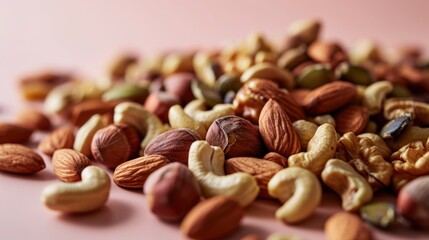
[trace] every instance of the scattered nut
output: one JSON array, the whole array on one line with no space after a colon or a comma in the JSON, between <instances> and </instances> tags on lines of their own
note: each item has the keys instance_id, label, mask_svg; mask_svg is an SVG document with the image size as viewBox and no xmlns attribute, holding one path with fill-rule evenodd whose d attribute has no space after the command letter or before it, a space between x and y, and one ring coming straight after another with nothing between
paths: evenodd
<instances>
[{"instance_id":1,"label":"scattered nut","mask_svg":"<svg viewBox=\"0 0 429 240\"><path fill-rule=\"evenodd\" d=\"M55 174L61 181L66 182L74 182L81 181L81 173L84 168L91 165L90 160L84 155L71 149L60 149L55 151L53 155L52 160L53 169Z\"/></svg>"},{"instance_id":2,"label":"scattered nut","mask_svg":"<svg viewBox=\"0 0 429 240\"><path fill-rule=\"evenodd\" d=\"M24 110L26 111L21 111L16 117L16 123L23 126L33 130L43 130L41 131L49 130L52 126L50 119L42 113L38 111L34 110Z\"/></svg>"},{"instance_id":3,"label":"scattered nut","mask_svg":"<svg viewBox=\"0 0 429 240\"><path fill-rule=\"evenodd\" d=\"M79 128L76 134L75 140L73 145L73 149L83 154L88 157L92 156L91 149L91 144L93 137L97 131L107 126L107 124L103 117L98 114L95 114L83 125Z\"/></svg>"},{"instance_id":4,"label":"scattered nut","mask_svg":"<svg viewBox=\"0 0 429 240\"><path fill-rule=\"evenodd\" d=\"M325 223L325 233L327 240L343 240L347 239L352 240L372 240L372 235L370 230L360 218L350 213L346 212L338 212L331 216Z\"/></svg>"},{"instance_id":5,"label":"scattered nut","mask_svg":"<svg viewBox=\"0 0 429 240\"><path fill-rule=\"evenodd\" d=\"M429 176L425 176L416 179L412 181L403 187L399 193L397 200L397 209L398 213L405 217L405 218L409 220L415 225L423 229L429 229L429 206L428 202L429 194L428 188L429 184Z\"/></svg>"},{"instance_id":6,"label":"scattered nut","mask_svg":"<svg viewBox=\"0 0 429 240\"><path fill-rule=\"evenodd\" d=\"M206 110L206 106L203 100L193 100L185 106L184 111L191 117L195 120L201 122L206 129L208 129L213 122L218 118L234 114L233 106L230 104L218 104L210 110Z\"/></svg>"},{"instance_id":7,"label":"scattered nut","mask_svg":"<svg viewBox=\"0 0 429 240\"><path fill-rule=\"evenodd\" d=\"M31 149L27 147L17 144L0 144L0 171L22 174L32 174L37 172L43 170L46 166L41 156Z\"/></svg>"},{"instance_id":8,"label":"scattered nut","mask_svg":"<svg viewBox=\"0 0 429 240\"><path fill-rule=\"evenodd\" d=\"M24 143L28 141L31 136L33 132L34 131L29 128L25 127L15 124L11 123L0 123L0 144L9 143Z\"/></svg>"},{"instance_id":9,"label":"scattered nut","mask_svg":"<svg viewBox=\"0 0 429 240\"><path fill-rule=\"evenodd\" d=\"M40 151L50 156L52 156L56 150L66 148L70 149L73 148L74 141L75 137L74 131L74 127L70 125L67 125L56 129L48 135L39 143L38 148Z\"/></svg>"},{"instance_id":10,"label":"scattered nut","mask_svg":"<svg viewBox=\"0 0 429 240\"><path fill-rule=\"evenodd\" d=\"M180 105L175 105L171 107L170 107L168 115L169 122L172 128L186 128L192 130L193 130L199 134L201 138L205 139L207 131L207 130L203 125L201 122L195 120L185 113L183 109Z\"/></svg>"}]
</instances>

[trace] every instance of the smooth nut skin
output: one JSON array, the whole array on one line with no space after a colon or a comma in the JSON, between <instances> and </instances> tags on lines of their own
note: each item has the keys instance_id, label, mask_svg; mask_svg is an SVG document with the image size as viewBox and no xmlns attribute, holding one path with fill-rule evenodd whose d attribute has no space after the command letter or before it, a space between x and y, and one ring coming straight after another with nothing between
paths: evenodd
<instances>
[{"instance_id":1,"label":"smooth nut skin","mask_svg":"<svg viewBox=\"0 0 429 240\"><path fill-rule=\"evenodd\" d=\"M423 176L425 177L420 177L412 181L404 186L399 193L397 200L397 211L403 216L410 221L415 225L423 229L429 229L429 189L429 176Z\"/></svg>"},{"instance_id":2,"label":"smooth nut skin","mask_svg":"<svg viewBox=\"0 0 429 240\"><path fill-rule=\"evenodd\" d=\"M54 152L52 159L52 163L55 175L63 182L76 182L81 180L81 173L86 167L91 165L91 161L84 155L74 150L70 149L60 149Z\"/></svg>"},{"instance_id":3,"label":"smooth nut skin","mask_svg":"<svg viewBox=\"0 0 429 240\"><path fill-rule=\"evenodd\" d=\"M273 64L269 63L261 63L254 65L246 70L241 76L240 81L243 83L250 81L252 79L265 79L270 80L276 83L281 87L289 90L293 88L295 83L292 74L287 70L285 70Z\"/></svg>"},{"instance_id":4,"label":"smooth nut skin","mask_svg":"<svg viewBox=\"0 0 429 240\"><path fill-rule=\"evenodd\" d=\"M145 156L150 155L161 155L165 157L172 162L179 162L186 165L188 164L188 158L189 150L191 145L194 141L201 140L201 137L197 133L193 131L188 129L183 128L181 129L174 129L161 134L156 137L149 143L145 149L144 154Z\"/></svg>"},{"instance_id":5,"label":"smooth nut skin","mask_svg":"<svg viewBox=\"0 0 429 240\"><path fill-rule=\"evenodd\" d=\"M164 87L166 91L172 94L178 98L179 98L181 103L185 104L191 101L194 97L192 93L191 86L192 82L196 79L195 75L188 73L176 73L166 77L163 82Z\"/></svg>"},{"instance_id":6,"label":"smooth nut skin","mask_svg":"<svg viewBox=\"0 0 429 240\"><path fill-rule=\"evenodd\" d=\"M363 99L363 104L368 110L370 115L372 115L378 113L382 109L382 105L383 101L388 94L393 90L393 86L390 82L386 81L380 81L372 84L365 89Z\"/></svg>"},{"instance_id":7,"label":"smooth nut skin","mask_svg":"<svg viewBox=\"0 0 429 240\"><path fill-rule=\"evenodd\" d=\"M87 156L88 157L92 156L91 149L91 144L93 137L97 131L107 126L107 122L101 115L97 114L95 114L84 124L79 128L76 134L75 140L73 145L73 149Z\"/></svg>"},{"instance_id":8,"label":"smooth nut skin","mask_svg":"<svg viewBox=\"0 0 429 240\"><path fill-rule=\"evenodd\" d=\"M287 31L289 36L298 37L303 42L301 43L308 45L314 42L318 38L322 25L319 20L313 19L306 19L304 20L299 20L291 23L289 26Z\"/></svg>"},{"instance_id":9,"label":"smooth nut skin","mask_svg":"<svg viewBox=\"0 0 429 240\"><path fill-rule=\"evenodd\" d=\"M331 216L325 223L325 228L324 226L325 233L327 240L372 240L372 235L370 230L365 224L359 217L347 212L338 212Z\"/></svg>"},{"instance_id":10,"label":"smooth nut skin","mask_svg":"<svg viewBox=\"0 0 429 240\"><path fill-rule=\"evenodd\" d=\"M9 143L24 143L28 141L31 136L33 132L34 131L30 129L16 124L8 123L0 123L0 144Z\"/></svg>"},{"instance_id":11,"label":"smooth nut skin","mask_svg":"<svg viewBox=\"0 0 429 240\"><path fill-rule=\"evenodd\" d=\"M94 211L104 206L108 199L111 185L109 176L101 168L94 166L88 166L83 170L81 175L82 181L73 183L57 183L50 185L44 189L41 196L41 200L47 208L67 213L78 213Z\"/></svg>"},{"instance_id":12,"label":"smooth nut skin","mask_svg":"<svg viewBox=\"0 0 429 240\"><path fill-rule=\"evenodd\" d=\"M262 140L257 126L254 125L245 119L237 116L226 116L215 120L208 130L206 140L211 146L219 146L224 152L226 158L239 157L259 157L263 148Z\"/></svg>"},{"instance_id":13,"label":"smooth nut skin","mask_svg":"<svg viewBox=\"0 0 429 240\"><path fill-rule=\"evenodd\" d=\"M322 188L320 183L316 176L311 172L305 169L297 167L290 167L277 172L271 179L268 184L268 191L271 196L278 199L285 204L275 212L276 219L291 223L296 223L307 219L315 210L320 203L322 198Z\"/></svg>"},{"instance_id":14,"label":"smooth nut skin","mask_svg":"<svg viewBox=\"0 0 429 240\"><path fill-rule=\"evenodd\" d=\"M41 112L34 110L24 110L19 113L16 117L16 122L19 124L31 129L36 130L40 130L44 131L49 130L52 126L50 119L45 115Z\"/></svg>"},{"instance_id":15,"label":"smooth nut skin","mask_svg":"<svg viewBox=\"0 0 429 240\"><path fill-rule=\"evenodd\" d=\"M199 202L201 197L199 185L191 171L185 166L179 163L171 163L160 168L151 174L150 174L145 183L143 188L146 198L148 206L152 213L161 219L171 221L180 220Z\"/></svg>"},{"instance_id":16,"label":"smooth nut skin","mask_svg":"<svg viewBox=\"0 0 429 240\"><path fill-rule=\"evenodd\" d=\"M169 122L172 128L185 128L193 130L199 134L201 138L205 139L207 131L207 130L205 126L200 122L195 120L187 114L185 113L183 108L179 105L175 105L171 107L170 107L168 115Z\"/></svg>"},{"instance_id":17,"label":"smooth nut skin","mask_svg":"<svg viewBox=\"0 0 429 240\"><path fill-rule=\"evenodd\" d=\"M168 120L168 116L169 108L174 105L179 103L179 99L175 96L167 92L163 92L159 91L160 92L154 92L150 93L146 100L144 104L144 107L147 111L152 113L159 117L163 122L167 122Z\"/></svg>"},{"instance_id":18,"label":"smooth nut skin","mask_svg":"<svg viewBox=\"0 0 429 240\"><path fill-rule=\"evenodd\" d=\"M232 104L218 104L210 110L206 110L206 105L204 101L200 99L196 99L187 104L184 109L185 113L187 114L195 120L202 123L207 130L213 122L218 118L230 115L234 115L234 110Z\"/></svg>"},{"instance_id":19,"label":"smooth nut skin","mask_svg":"<svg viewBox=\"0 0 429 240\"><path fill-rule=\"evenodd\" d=\"M317 125L311 122L304 120L300 120L293 122L293 126L300 140L301 149L306 152L308 144L313 137L318 127Z\"/></svg>"}]
</instances>

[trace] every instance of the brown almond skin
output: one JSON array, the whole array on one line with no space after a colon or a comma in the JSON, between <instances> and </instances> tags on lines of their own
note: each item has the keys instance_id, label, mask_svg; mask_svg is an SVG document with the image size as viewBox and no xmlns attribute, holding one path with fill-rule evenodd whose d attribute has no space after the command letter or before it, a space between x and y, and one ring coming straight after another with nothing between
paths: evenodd
<instances>
[{"instance_id":1,"label":"brown almond skin","mask_svg":"<svg viewBox=\"0 0 429 240\"><path fill-rule=\"evenodd\" d=\"M356 135L361 133L365 127L369 119L369 114L368 110L364 107L357 105L351 105L344 108L334 115L337 130L340 134L344 134L348 132L352 132Z\"/></svg>"},{"instance_id":2,"label":"brown almond skin","mask_svg":"<svg viewBox=\"0 0 429 240\"><path fill-rule=\"evenodd\" d=\"M195 132L189 129L182 128L180 129L175 129L171 130L159 135L152 140L147 146L144 151L144 155L161 155L165 157L172 162L179 162L183 164L187 165L188 161L188 156L190 147L194 141L201 140L201 137Z\"/></svg>"},{"instance_id":3,"label":"brown almond skin","mask_svg":"<svg viewBox=\"0 0 429 240\"><path fill-rule=\"evenodd\" d=\"M163 82L165 90L178 98L182 104L185 104L189 102L194 99L193 92L192 94L191 86L192 82L197 80L194 74L188 73L176 73L166 77Z\"/></svg>"},{"instance_id":4,"label":"brown almond skin","mask_svg":"<svg viewBox=\"0 0 429 240\"><path fill-rule=\"evenodd\" d=\"M154 214L162 220L171 221L176 221L181 219L200 201L201 197L200 189L197 181L192 172L184 165L176 162L174 163L168 164L158 169L149 176L146 181L143 188L146 198L148 207L151 211Z\"/></svg>"},{"instance_id":5,"label":"brown almond skin","mask_svg":"<svg viewBox=\"0 0 429 240\"><path fill-rule=\"evenodd\" d=\"M215 120L207 131L206 140L211 146L219 146L224 152L225 158L240 157L257 157L261 155L263 148L262 138L261 138L258 127L254 125L249 121L243 118L236 116L226 116Z\"/></svg>"},{"instance_id":6,"label":"brown almond skin","mask_svg":"<svg viewBox=\"0 0 429 240\"><path fill-rule=\"evenodd\" d=\"M74 141L75 137L74 131L74 127L70 125L67 125L56 129L48 135L39 143L38 148L40 151L50 156L52 156L56 150L66 148L71 149L73 146Z\"/></svg>"},{"instance_id":7,"label":"brown almond skin","mask_svg":"<svg viewBox=\"0 0 429 240\"><path fill-rule=\"evenodd\" d=\"M75 126L81 126L89 120L93 115L98 114L112 114L113 116L114 109L118 104L124 101L125 100L118 100L103 102L105 101L95 100L91 100L89 101L85 101L81 103L79 103L72 107L72 121Z\"/></svg>"},{"instance_id":8,"label":"brown almond skin","mask_svg":"<svg viewBox=\"0 0 429 240\"><path fill-rule=\"evenodd\" d=\"M299 152L301 148L299 138L287 114L279 104L279 103L272 99L270 99L265 105L261 112L259 120L259 129L263 140L268 150L272 152L276 152L284 156L289 156Z\"/></svg>"},{"instance_id":9,"label":"brown almond skin","mask_svg":"<svg viewBox=\"0 0 429 240\"><path fill-rule=\"evenodd\" d=\"M359 217L351 213L346 212L342 211L334 214L325 222L325 235L327 240L372 240L372 235L370 229L366 225Z\"/></svg>"},{"instance_id":10,"label":"brown almond skin","mask_svg":"<svg viewBox=\"0 0 429 240\"><path fill-rule=\"evenodd\" d=\"M175 96L167 92L157 91L159 92L154 92L150 93L146 100L144 104L144 108L148 111L158 116L164 123L168 123L168 116L169 108L172 106L180 103L179 99Z\"/></svg>"},{"instance_id":11,"label":"brown almond skin","mask_svg":"<svg viewBox=\"0 0 429 240\"><path fill-rule=\"evenodd\" d=\"M414 225L420 228L424 229L429 230L429 190L429 176L424 176L416 179L405 185L400 191L397 200L397 212L407 219Z\"/></svg>"},{"instance_id":12,"label":"brown almond skin","mask_svg":"<svg viewBox=\"0 0 429 240\"><path fill-rule=\"evenodd\" d=\"M168 159L160 155L150 155L141 157L131 160L125 162L117 166L113 174L113 179L115 183L119 186L126 188L142 188L145 182L149 175L166 164L171 163Z\"/></svg>"},{"instance_id":13,"label":"brown almond skin","mask_svg":"<svg viewBox=\"0 0 429 240\"><path fill-rule=\"evenodd\" d=\"M24 174L32 174L38 172L46 167L44 162L41 156L31 149L22 145L16 144L2 144L0 147L0 171L4 171L13 173Z\"/></svg>"},{"instance_id":14,"label":"brown almond skin","mask_svg":"<svg viewBox=\"0 0 429 240\"><path fill-rule=\"evenodd\" d=\"M205 200L196 205L185 217L180 227L182 234L191 239L218 239L231 233L239 227L242 218L244 214L244 210L237 202L226 196L219 195L215 197Z\"/></svg>"},{"instance_id":15,"label":"brown almond skin","mask_svg":"<svg viewBox=\"0 0 429 240\"><path fill-rule=\"evenodd\" d=\"M0 144L9 143L24 143L28 141L31 136L33 132L34 131L30 129L16 124L8 123L0 123Z\"/></svg>"},{"instance_id":16,"label":"brown almond skin","mask_svg":"<svg viewBox=\"0 0 429 240\"><path fill-rule=\"evenodd\" d=\"M262 158L265 160L273 162L284 167L287 167L288 165L288 160L287 158L283 156L278 153L274 152L269 152Z\"/></svg>"},{"instance_id":17,"label":"brown almond skin","mask_svg":"<svg viewBox=\"0 0 429 240\"><path fill-rule=\"evenodd\" d=\"M50 120L47 116L40 112L35 110L25 110L17 114L16 119L17 124L28 128L34 130L41 130L43 131L51 129L52 125Z\"/></svg>"},{"instance_id":18,"label":"brown almond skin","mask_svg":"<svg viewBox=\"0 0 429 240\"><path fill-rule=\"evenodd\" d=\"M333 42L331 43L318 41L310 45L310 46L307 51L308 55L313 59L319 62L327 63L331 64L334 68L342 62L347 61L348 57L346 53L341 46L337 43Z\"/></svg>"},{"instance_id":19,"label":"brown almond skin","mask_svg":"<svg viewBox=\"0 0 429 240\"><path fill-rule=\"evenodd\" d=\"M55 174L61 181L66 182L74 182L81 181L81 173L84 168L91 165L89 158L77 151L70 149L60 149L55 151L53 155L52 160L53 169Z\"/></svg>"}]
</instances>

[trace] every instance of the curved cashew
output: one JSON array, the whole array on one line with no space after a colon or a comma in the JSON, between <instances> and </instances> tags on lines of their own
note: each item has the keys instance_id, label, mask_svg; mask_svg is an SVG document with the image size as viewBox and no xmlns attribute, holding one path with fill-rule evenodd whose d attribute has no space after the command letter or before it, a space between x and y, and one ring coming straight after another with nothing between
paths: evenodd
<instances>
[{"instance_id":1,"label":"curved cashew","mask_svg":"<svg viewBox=\"0 0 429 240\"><path fill-rule=\"evenodd\" d=\"M175 105L171 107L170 107L168 115L169 122L172 128L187 128L193 130L198 133L201 137L204 140L207 132L207 129L200 122L195 120L185 113L183 109L180 105Z\"/></svg>"},{"instance_id":2,"label":"curved cashew","mask_svg":"<svg viewBox=\"0 0 429 240\"><path fill-rule=\"evenodd\" d=\"M330 159L327 163L322 173L322 179L324 183L336 192L341 195L342 201L342 206L344 210L349 211L354 211L364 204L368 202L372 199L373 193L372 189L368 182L358 173L355 171L351 165L341 160L337 159Z\"/></svg>"},{"instance_id":3,"label":"curved cashew","mask_svg":"<svg viewBox=\"0 0 429 240\"><path fill-rule=\"evenodd\" d=\"M293 126L300 140L302 150L307 150L307 146L309 142L313 137L318 127L317 125L311 122L304 120L298 120L293 123Z\"/></svg>"},{"instance_id":4,"label":"curved cashew","mask_svg":"<svg viewBox=\"0 0 429 240\"><path fill-rule=\"evenodd\" d=\"M136 128L144 137L141 143L141 148L140 155L143 155L144 150L151 140L157 136L169 130L171 128L167 125L162 123L162 121L155 115L145 110L143 106L139 104L135 103L128 102L124 102L116 106L114 112L114 123L122 123L130 125Z\"/></svg>"},{"instance_id":5,"label":"curved cashew","mask_svg":"<svg viewBox=\"0 0 429 240\"><path fill-rule=\"evenodd\" d=\"M82 181L73 183L61 183L53 184L45 188L42 193L41 200L45 205L47 207L54 210L71 213L89 212L101 208L106 202L108 200L111 184L109 176L100 168L95 166L88 166L81 172Z\"/></svg>"},{"instance_id":6,"label":"curved cashew","mask_svg":"<svg viewBox=\"0 0 429 240\"><path fill-rule=\"evenodd\" d=\"M285 204L277 210L275 214L276 218L290 223L295 223L304 220L310 216L321 202L322 194L322 190L321 185L317 177L311 172L305 169L297 167L289 167L278 172L272 177L268 184L268 189L270 196L277 198Z\"/></svg>"},{"instance_id":7,"label":"curved cashew","mask_svg":"<svg viewBox=\"0 0 429 240\"><path fill-rule=\"evenodd\" d=\"M218 195L224 195L229 196L238 201L242 206L246 206L252 203L259 193L259 187L254 177L247 173L240 172L231 174L225 176L224 169L224 155L222 149L218 147L210 146L210 144L205 141L196 141L190 146L189 155L188 166L195 176L202 190L204 197L212 197Z\"/></svg>"},{"instance_id":8,"label":"curved cashew","mask_svg":"<svg viewBox=\"0 0 429 240\"><path fill-rule=\"evenodd\" d=\"M325 123L328 123L334 126L335 128L336 124L335 120L333 116L329 114L324 114L326 115L320 115L313 118L310 118L309 120L319 126Z\"/></svg>"},{"instance_id":9,"label":"curved cashew","mask_svg":"<svg viewBox=\"0 0 429 240\"><path fill-rule=\"evenodd\" d=\"M330 124L326 123L318 127L314 135L308 144L307 152L303 152L295 154L289 157L288 162L288 166L294 166L301 167L307 169L311 171L317 175L320 175L320 173L324 168L327 161L332 158L335 154L337 143L337 138L335 128Z\"/></svg>"},{"instance_id":10,"label":"curved cashew","mask_svg":"<svg viewBox=\"0 0 429 240\"><path fill-rule=\"evenodd\" d=\"M103 128L107 126L107 124L99 114L96 114L91 117L85 124L80 127L76 134L75 141L73 147L73 149L89 157L92 153L91 152L91 142L93 137L98 130Z\"/></svg>"},{"instance_id":11,"label":"curved cashew","mask_svg":"<svg viewBox=\"0 0 429 240\"><path fill-rule=\"evenodd\" d=\"M208 129L213 122L215 120L218 118L234 114L234 109L232 104L218 104L214 106L212 110L206 110L206 107L204 101L199 99L196 99L187 104L184 109L185 113L187 114L195 120L201 122L206 129Z\"/></svg>"},{"instance_id":12,"label":"curved cashew","mask_svg":"<svg viewBox=\"0 0 429 240\"><path fill-rule=\"evenodd\" d=\"M372 115L378 113L382 108L382 103L386 96L393 90L393 86L390 82L386 81L380 81L372 84L365 89L363 97L363 104L368 110L370 115Z\"/></svg>"}]
</instances>

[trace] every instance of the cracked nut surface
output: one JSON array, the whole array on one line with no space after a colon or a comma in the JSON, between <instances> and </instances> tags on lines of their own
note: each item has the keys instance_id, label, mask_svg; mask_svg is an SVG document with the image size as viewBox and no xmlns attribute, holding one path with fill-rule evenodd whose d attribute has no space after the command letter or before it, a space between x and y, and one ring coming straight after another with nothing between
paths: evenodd
<instances>
[{"instance_id":1,"label":"cracked nut surface","mask_svg":"<svg viewBox=\"0 0 429 240\"><path fill-rule=\"evenodd\" d=\"M404 146L400 149L392 154L391 159L390 159L393 165L393 167L397 172L406 173L418 176L425 175L429 173L429 137L426 142L419 141L410 143Z\"/></svg>"}]
</instances>

